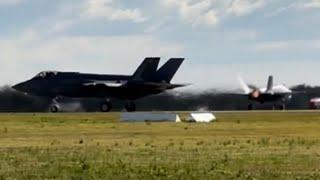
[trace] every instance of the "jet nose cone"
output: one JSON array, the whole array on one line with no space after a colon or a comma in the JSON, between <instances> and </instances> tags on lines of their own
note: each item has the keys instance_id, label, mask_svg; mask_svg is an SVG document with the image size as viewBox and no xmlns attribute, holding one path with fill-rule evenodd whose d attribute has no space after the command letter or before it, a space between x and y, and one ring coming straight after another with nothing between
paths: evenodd
<instances>
[{"instance_id":1,"label":"jet nose cone","mask_svg":"<svg viewBox=\"0 0 320 180\"><path fill-rule=\"evenodd\" d=\"M17 84L11 87L14 89L18 91L25 92L26 92L26 88L27 90L25 83L21 83Z\"/></svg>"}]
</instances>

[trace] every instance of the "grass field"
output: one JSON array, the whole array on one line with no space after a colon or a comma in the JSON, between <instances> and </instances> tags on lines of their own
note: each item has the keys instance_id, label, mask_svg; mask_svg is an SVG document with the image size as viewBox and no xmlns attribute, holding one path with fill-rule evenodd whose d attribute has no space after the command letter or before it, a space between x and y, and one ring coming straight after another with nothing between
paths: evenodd
<instances>
[{"instance_id":1,"label":"grass field","mask_svg":"<svg viewBox=\"0 0 320 180\"><path fill-rule=\"evenodd\" d=\"M88 114L0 114L0 179L320 179L320 112L262 112L224 113L215 113L219 121L210 124L160 123L118 123L119 113L104 114L100 113Z\"/></svg>"}]
</instances>

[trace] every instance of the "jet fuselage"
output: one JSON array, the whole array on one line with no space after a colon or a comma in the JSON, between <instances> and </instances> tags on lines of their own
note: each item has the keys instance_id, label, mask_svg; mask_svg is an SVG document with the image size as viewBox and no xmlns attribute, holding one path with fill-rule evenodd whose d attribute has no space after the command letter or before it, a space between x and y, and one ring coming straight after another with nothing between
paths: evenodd
<instances>
[{"instance_id":1,"label":"jet fuselage","mask_svg":"<svg viewBox=\"0 0 320 180\"><path fill-rule=\"evenodd\" d=\"M158 83L148 82L141 80L136 80L132 79L132 76L120 75L106 75L88 74L84 74L72 72L42 72L32 79L14 86L13 88L20 90L31 95L37 96L52 97L52 98L60 96L76 98L91 98L115 98L127 100L134 100L146 96L160 93L168 89L171 89L176 86L166 83Z\"/></svg>"}]
</instances>

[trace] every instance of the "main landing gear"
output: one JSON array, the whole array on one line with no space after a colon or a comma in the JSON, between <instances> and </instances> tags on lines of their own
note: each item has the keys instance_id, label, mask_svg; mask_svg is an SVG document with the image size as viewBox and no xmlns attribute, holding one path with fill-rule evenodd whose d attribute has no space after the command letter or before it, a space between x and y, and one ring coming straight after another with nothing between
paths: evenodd
<instances>
[{"instance_id":1,"label":"main landing gear","mask_svg":"<svg viewBox=\"0 0 320 180\"><path fill-rule=\"evenodd\" d=\"M49 111L53 113L57 113L61 111L61 107L58 102L59 97L55 97L57 98L52 99L52 102L50 106L49 107ZM101 112L109 112L111 111L113 107L111 101L108 99L100 103L100 107L99 107ZM126 111L131 112L137 111L136 110L136 106L134 102L132 101L128 101L125 103L125 107Z\"/></svg>"},{"instance_id":2,"label":"main landing gear","mask_svg":"<svg viewBox=\"0 0 320 180\"><path fill-rule=\"evenodd\" d=\"M284 104L279 104L281 105L274 104L273 106L273 110L278 110L276 109L281 110L286 110L286 105Z\"/></svg>"},{"instance_id":3,"label":"main landing gear","mask_svg":"<svg viewBox=\"0 0 320 180\"><path fill-rule=\"evenodd\" d=\"M50 112L55 113L59 112L60 110L60 106L58 104L54 104L50 106Z\"/></svg>"},{"instance_id":4,"label":"main landing gear","mask_svg":"<svg viewBox=\"0 0 320 180\"><path fill-rule=\"evenodd\" d=\"M101 112L110 112L112 108L112 104L110 100L107 100L105 101L100 104L100 108ZM134 102L132 101L128 101L125 103L125 107L126 111L131 112L137 111L136 110L136 106Z\"/></svg>"},{"instance_id":5,"label":"main landing gear","mask_svg":"<svg viewBox=\"0 0 320 180\"><path fill-rule=\"evenodd\" d=\"M110 100L107 100L103 102L100 104L100 111L103 112L110 112L112 108L112 105Z\"/></svg>"},{"instance_id":6,"label":"main landing gear","mask_svg":"<svg viewBox=\"0 0 320 180\"><path fill-rule=\"evenodd\" d=\"M284 104L278 105L274 104L272 107L272 110L278 110L276 109L281 110L286 110L286 105ZM254 110L254 105L252 104L248 104L248 109L249 111Z\"/></svg>"},{"instance_id":7,"label":"main landing gear","mask_svg":"<svg viewBox=\"0 0 320 180\"><path fill-rule=\"evenodd\" d=\"M136 111L136 107L135 103L131 101L127 101L125 105L125 108L128 112L132 112Z\"/></svg>"},{"instance_id":8,"label":"main landing gear","mask_svg":"<svg viewBox=\"0 0 320 180\"><path fill-rule=\"evenodd\" d=\"M60 106L58 102L59 97L57 97L53 99L51 104L49 108L50 112L55 113L59 112L60 110Z\"/></svg>"}]
</instances>

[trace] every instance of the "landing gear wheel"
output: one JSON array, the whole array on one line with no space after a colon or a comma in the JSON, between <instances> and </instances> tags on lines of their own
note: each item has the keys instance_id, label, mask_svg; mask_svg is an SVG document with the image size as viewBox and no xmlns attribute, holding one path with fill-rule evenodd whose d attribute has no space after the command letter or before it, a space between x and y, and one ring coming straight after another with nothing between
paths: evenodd
<instances>
[{"instance_id":1,"label":"landing gear wheel","mask_svg":"<svg viewBox=\"0 0 320 180\"><path fill-rule=\"evenodd\" d=\"M111 102L107 101L105 102L104 102L100 104L100 108L101 112L110 112L112 108L112 106Z\"/></svg>"},{"instance_id":2,"label":"landing gear wheel","mask_svg":"<svg viewBox=\"0 0 320 180\"><path fill-rule=\"evenodd\" d=\"M279 106L280 111L281 110L285 110L286 108L287 107L283 104Z\"/></svg>"},{"instance_id":3,"label":"landing gear wheel","mask_svg":"<svg viewBox=\"0 0 320 180\"><path fill-rule=\"evenodd\" d=\"M253 110L253 104L249 104L248 107L249 112L250 111Z\"/></svg>"},{"instance_id":4,"label":"landing gear wheel","mask_svg":"<svg viewBox=\"0 0 320 180\"><path fill-rule=\"evenodd\" d=\"M134 102L129 101L129 102L126 103L125 108L128 112L132 112L136 111L136 106Z\"/></svg>"},{"instance_id":5,"label":"landing gear wheel","mask_svg":"<svg viewBox=\"0 0 320 180\"><path fill-rule=\"evenodd\" d=\"M54 104L50 106L50 112L55 113L59 112L60 109L59 105L55 104Z\"/></svg>"}]
</instances>

